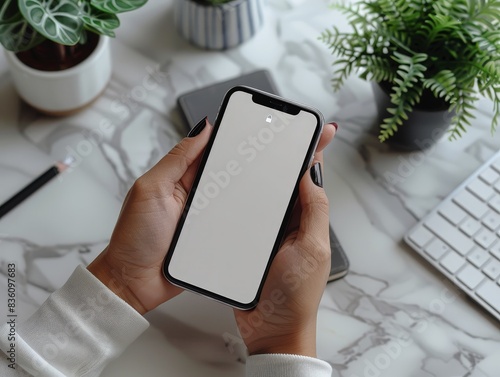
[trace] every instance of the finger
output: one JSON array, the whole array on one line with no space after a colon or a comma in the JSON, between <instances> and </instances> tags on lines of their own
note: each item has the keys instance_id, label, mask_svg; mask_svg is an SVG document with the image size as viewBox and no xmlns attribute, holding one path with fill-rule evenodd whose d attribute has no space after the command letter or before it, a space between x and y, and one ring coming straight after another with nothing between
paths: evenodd
<instances>
[{"instance_id":1,"label":"finger","mask_svg":"<svg viewBox=\"0 0 500 377\"><path fill-rule=\"evenodd\" d=\"M170 183L174 185L180 181L192 165L199 160L208 142L212 128L209 122L205 118L205 125L202 131L194 137L186 137L183 139L147 173L148 179L161 182L164 184Z\"/></svg>"},{"instance_id":2,"label":"finger","mask_svg":"<svg viewBox=\"0 0 500 377\"><path fill-rule=\"evenodd\" d=\"M195 178L198 168L203 156L203 153L200 153L200 154L193 162L188 168L186 172L179 181L180 185L184 189L186 193L190 191L191 188Z\"/></svg>"},{"instance_id":3,"label":"finger","mask_svg":"<svg viewBox=\"0 0 500 377\"><path fill-rule=\"evenodd\" d=\"M320 140L316 149L317 153L321 151L331 142L335 135L336 131L336 123L328 123L324 125Z\"/></svg>"},{"instance_id":4,"label":"finger","mask_svg":"<svg viewBox=\"0 0 500 377\"><path fill-rule=\"evenodd\" d=\"M323 162L323 151L322 151L315 153L313 160L311 164L311 168L313 166L318 162L322 164Z\"/></svg>"},{"instance_id":5,"label":"finger","mask_svg":"<svg viewBox=\"0 0 500 377\"><path fill-rule=\"evenodd\" d=\"M336 132L336 128L333 123L329 123L324 125L321 137L316 150L313 161L311 166L318 162L323 162L323 154L322 150L332 141L334 137ZM287 228L289 233L295 230L299 227L301 215L301 207L298 201L294 208L291 219Z\"/></svg>"}]
</instances>

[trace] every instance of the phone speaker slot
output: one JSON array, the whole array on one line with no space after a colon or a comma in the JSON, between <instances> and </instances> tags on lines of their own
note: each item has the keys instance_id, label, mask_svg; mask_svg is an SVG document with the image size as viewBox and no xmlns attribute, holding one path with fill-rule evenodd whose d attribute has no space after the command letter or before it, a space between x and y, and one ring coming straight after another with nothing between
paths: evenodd
<instances>
[{"instance_id":1,"label":"phone speaker slot","mask_svg":"<svg viewBox=\"0 0 500 377\"><path fill-rule=\"evenodd\" d=\"M299 107L292 104L284 101L277 98L271 98L258 94L253 94L252 98L253 102L276 110L284 112L291 115L297 115L300 111Z\"/></svg>"}]
</instances>

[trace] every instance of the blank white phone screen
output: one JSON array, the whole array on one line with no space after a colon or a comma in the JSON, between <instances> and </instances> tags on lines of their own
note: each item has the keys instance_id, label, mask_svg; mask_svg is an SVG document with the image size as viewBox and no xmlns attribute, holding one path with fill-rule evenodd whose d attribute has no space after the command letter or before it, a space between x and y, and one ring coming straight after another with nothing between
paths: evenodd
<instances>
[{"instance_id":1,"label":"blank white phone screen","mask_svg":"<svg viewBox=\"0 0 500 377\"><path fill-rule=\"evenodd\" d=\"M275 243L302 166L318 125L318 120L312 113L302 110L295 116L253 102L251 93L236 91L231 96L212 147L168 267L168 272L175 278L205 290L244 304L254 301Z\"/></svg>"}]
</instances>

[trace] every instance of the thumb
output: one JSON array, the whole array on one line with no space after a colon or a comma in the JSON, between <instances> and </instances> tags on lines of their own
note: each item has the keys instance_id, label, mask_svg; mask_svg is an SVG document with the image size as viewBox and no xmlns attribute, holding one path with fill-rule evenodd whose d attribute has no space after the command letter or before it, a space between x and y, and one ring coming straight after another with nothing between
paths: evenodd
<instances>
[{"instance_id":1,"label":"thumb","mask_svg":"<svg viewBox=\"0 0 500 377\"><path fill-rule=\"evenodd\" d=\"M183 139L146 174L149 181L150 180L165 184L168 183L176 185L181 180L188 170L189 167L200 157L208 142L212 129L206 117L193 128L189 135Z\"/></svg>"},{"instance_id":2,"label":"thumb","mask_svg":"<svg viewBox=\"0 0 500 377\"><path fill-rule=\"evenodd\" d=\"M331 255L329 240L329 202L323 187L322 171L321 162L317 160L314 164L304 176L301 181L299 188L299 200L301 207L301 215L299 228L297 236L297 242L301 243L302 250L305 250L320 261L325 261L329 259Z\"/></svg>"}]
</instances>

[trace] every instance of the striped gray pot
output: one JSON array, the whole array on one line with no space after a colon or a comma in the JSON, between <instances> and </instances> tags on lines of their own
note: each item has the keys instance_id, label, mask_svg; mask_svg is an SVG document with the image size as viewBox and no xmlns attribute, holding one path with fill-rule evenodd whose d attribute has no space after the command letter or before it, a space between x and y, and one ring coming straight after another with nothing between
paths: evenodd
<instances>
[{"instance_id":1,"label":"striped gray pot","mask_svg":"<svg viewBox=\"0 0 500 377\"><path fill-rule=\"evenodd\" d=\"M263 23L263 17L262 0L234 0L224 4L218 5L205 5L199 2L192 0L175 0L174 15L175 25L179 33L193 44L206 49L223 50L237 46L248 40L259 30Z\"/></svg>"}]
</instances>

